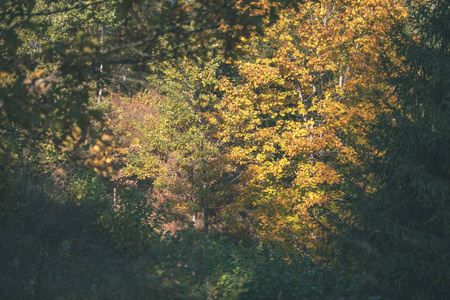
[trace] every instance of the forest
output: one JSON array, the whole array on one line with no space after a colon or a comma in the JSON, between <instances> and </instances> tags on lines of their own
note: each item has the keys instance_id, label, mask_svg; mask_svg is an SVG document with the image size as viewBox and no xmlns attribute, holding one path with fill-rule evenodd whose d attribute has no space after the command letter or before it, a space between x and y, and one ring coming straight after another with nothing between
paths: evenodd
<instances>
[{"instance_id":1,"label":"forest","mask_svg":"<svg viewBox=\"0 0 450 300\"><path fill-rule=\"evenodd\" d=\"M0 1L0 299L273 299L436 300L450 298L450 4L445 0L4 0Z\"/></svg>"}]
</instances>

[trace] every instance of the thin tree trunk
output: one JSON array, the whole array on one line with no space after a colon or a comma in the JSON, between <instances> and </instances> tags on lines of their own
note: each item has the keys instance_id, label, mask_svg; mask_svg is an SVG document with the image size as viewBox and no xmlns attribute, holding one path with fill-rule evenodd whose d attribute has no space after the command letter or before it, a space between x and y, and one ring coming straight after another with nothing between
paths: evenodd
<instances>
[{"instance_id":1,"label":"thin tree trunk","mask_svg":"<svg viewBox=\"0 0 450 300\"><path fill-rule=\"evenodd\" d=\"M205 234L208 234L209 231L208 226L209 228L208 211L208 204L206 200L204 203L204 226Z\"/></svg>"},{"instance_id":2,"label":"thin tree trunk","mask_svg":"<svg viewBox=\"0 0 450 300\"><path fill-rule=\"evenodd\" d=\"M209 225L208 214L208 203L207 199L204 199L203 211L204 215L204 230L206 235L207 235L209 231L208 229ZM205 185L204 183L203 188L206 189L206 184Z\"/></svg>"},{"instance_id":3,"label":"thin tree trunk","mask_svg":"<svg viewBox=\"0 0 450 300\"><path fill-rule=\"evenodd\" d=\"M100 104L102 95L102 79L100 79L100 87L99 89L97 103ZM100 52L103 52L103 25L100 25L101 36L100 38L101 48ZM100 73L104 72L103 71L103 62L101 62L100 67Z\"/></svg>"}]
</instances>

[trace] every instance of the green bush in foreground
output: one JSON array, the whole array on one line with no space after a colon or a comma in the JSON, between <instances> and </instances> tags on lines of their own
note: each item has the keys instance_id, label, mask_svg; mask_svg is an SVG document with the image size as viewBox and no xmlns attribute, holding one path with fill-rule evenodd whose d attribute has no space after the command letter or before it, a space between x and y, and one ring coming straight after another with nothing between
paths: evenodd
<instances>
[{"instance_id":1,"label":"green bush in foreground","mask_svg":"<svg viewBox=\"0 0 450 300\"><path fill-rule=\"evenodd\" d=\"M345 280L330 269L314 264L307 255L289 256L280 248L272 248L256 243L252 245L245 245L242 241L236 242L220 234L204 235L193 231L189 231L173 236L166 237L159 246L161 247L155 255L156 262L147 268L153 281L149 286L152 294L162 299L378 299L364 294L364 283L356 280Z\"/></svg>"},{"instance_id":2,"label":"green bush in foreground","mask_svg":"<svg viewBox=\"0 0 450 300\"><path fill-rule=\"evenodd\" d=\"M219 233L205 235L191 229L172 235L159 236L157 223L149 222L148 213L153 212L150 205L136 205L144 201L137 190L130 190L122 194L125 206L115 211L107 200L91 198L89 202L64 191L64 187L53 186L50 178L28 175L28 179L12 181L10 188L23 191L14 199L19 205L12 218L0 225L0 299L367 299L361 282L344 280L329 269L316 265L310 261L307 255L289 256L280 249L260 245L255 240L253 246L234 241ZM82 181L93 182L86 174L79 174L78 183L85 187ZM100 189L100 181L91 185L96 189Z\"/></svg>"}]
</instances>

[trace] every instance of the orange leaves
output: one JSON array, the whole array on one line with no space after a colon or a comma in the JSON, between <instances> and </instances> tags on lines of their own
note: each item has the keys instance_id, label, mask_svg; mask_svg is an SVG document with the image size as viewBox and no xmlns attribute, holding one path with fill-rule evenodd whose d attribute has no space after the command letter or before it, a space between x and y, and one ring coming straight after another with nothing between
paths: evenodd
<instances>
[{"instance_id":1,"label":"orange leaves","mask_svg":"<svg viewBox=\"0 0 450 300\"><path fill-rule=\"evenodd\" d=\"M223 142L230 143L230 158L243 167L247 167L242 185L242 205L250 198L255 208L254 214L267 225L256 226L260 231L275 230L267 236L284 235L279 230L287 230L282 223L289 219L290 232L299 239L308 235L314 227L308 211L314 205L327 205L330 199L342 196L342 179L349 170L346 166L359 167L359 155L371 155L371 150L367 143L367 132L365 128L375 120L379 114L388 109L390 87L386 83L387 75L380 71L379 65L384 56L394 56L392 37L388 34L393 26L404 19L402 7L395 1L372 0L364 1L340 1L306 2L296 11L288 10L281 13L278 22L267 28L263 37L254 37L240 46L249 55L238 64L242 81L234 84L224 79L219 86L224 96L220 109ZM266 226L271 222L279 222L279 226ZM378 93L382 93L385 98L381 101Z\"/></svg>"}]
</instances>

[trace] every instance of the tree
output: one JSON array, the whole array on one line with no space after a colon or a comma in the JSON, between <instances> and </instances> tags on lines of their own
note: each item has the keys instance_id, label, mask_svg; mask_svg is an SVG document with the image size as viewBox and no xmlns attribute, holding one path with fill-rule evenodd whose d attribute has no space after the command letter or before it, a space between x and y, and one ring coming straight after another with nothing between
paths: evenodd
<instances>
[{"instance_id":1,"label":"tree","mask_svg":"<svg viewBox=\"0 0 450 300\"><path fill-rule=\"evenodd\" d=\"M346 217L342 201L346 193L354 188L369 189L366 178L360 177L364 162L363 157L377 157L375 150L368 142L369 128L385 110L389 110L393 100L381 101L379 95L389 95L391 88L387 81L389 74L378 71L377 65L381 64L383 54L395 60L397 56L394 49L392 36L387 35L391 27L405 18L405 11L396 2L370 1L356 3L349 1L306 2L296 10L284 10L275 24L271 25L266 22L263 36L253 36L242 45L242 50L248 55L237 61L242 80L233 82L225 78L221 82L223 97L220 112L215 120L222 125L219 135L230 148L230 157L244 169L241 179L241 209L249 212L252 217L255 231L266 241L278 241L295 247L306 247L315 241L324 227L333 232L332 214L339 220Z\"/></svg>"},{"instance_id":2,"label":"tree","mask_svg":"<svg viewBox=\"0 0 450 300\"><path fill-rule=\"evenodd\" d=\"M139 70L145 69L145 63L159 61L189 53L201 53L207 44L215 40L223 40L226 47L233 47L241 35L245 36L256 29L259 21L266 12L258 10L258 5L248 1L177 1L111 1L82 2L69 0L57 3L42 0L26 2L11 0L2 3L0 7L1 23L1 58L0 69L2 75L1 90L1 125L10 136L17 130L35 139L37 135L42 136L50 130L52 137L60 141L66 139L66 150L72 149L74 144L80 144L80 128L85 139L91 118L99 113L90 107L98 81L115 76L111 66L129 64ZM89 30L101 24L108 27L108 39L100 46L98 32ZM79 132L70 132L72 128ZM102 64L103 72L99 71ZM285 4L290 1L281 1Z\"/></svg>"},{"instance_id":3,"label":"tree","mask_svg":"<svg viewBox=\"0 0 450 300\"><path fill-rule=\"evenodd\" d=\"M450 179L450 157L448 151L450 144L449 104L450 96L449 74L450 28L448 22L450 11L447 1L408 1L409 16L407 24L399 24L393 34L398 36L397 45L398 56L405 58L400 65L390 59L380 66L381 70L391 70L391 84L395 86L396 106L380 119L372 132L372 140L378 151L386 153L375 164L369 164L376 180L380 182L381 188L372 195L362 194L357 200L360 204L353 207L359 229L350 231L354 241L358 241L357 252L350 252L353 259L357 259L362 270L366 271L380 293L384 293L388 299L445 299L449 291L448 285L450 258L448 252L449 245Z\"/></svg>"},{"instance_id":4,"label":"tree","mask_svg":"<svg viewBox=\"0 0 450 300\"><path fill-rule=\"evenodd\" d=\"M203 227L206 234L212 225L225 225L223 211L234 199L234 192L230 183L236 175L223 155L219 141L212 136L213 127L207 122L209 113L218 100L215 93L216 73L222 59L210 57L206 59L198 57L195 63L187 58L152 65L154 74L149 77L149 91L137 95L131 99L133 108L120 103L115 109L123 108L123 112L118 112L122 117L113 116L112 119L123 119L125 124L116 124L116 133L123 136L132 135L140 140L140 144L129 149L129 153L120 160L123 166L118 175L124 178L135 177L152 181L155 193L162 203L171 206L170 213L172 220L184 227L192 221L199 228ZM119 132L120 128L129 128L124 132ZM201 219L203 224L199 224Z\"/></svg>"}]
</instances>

